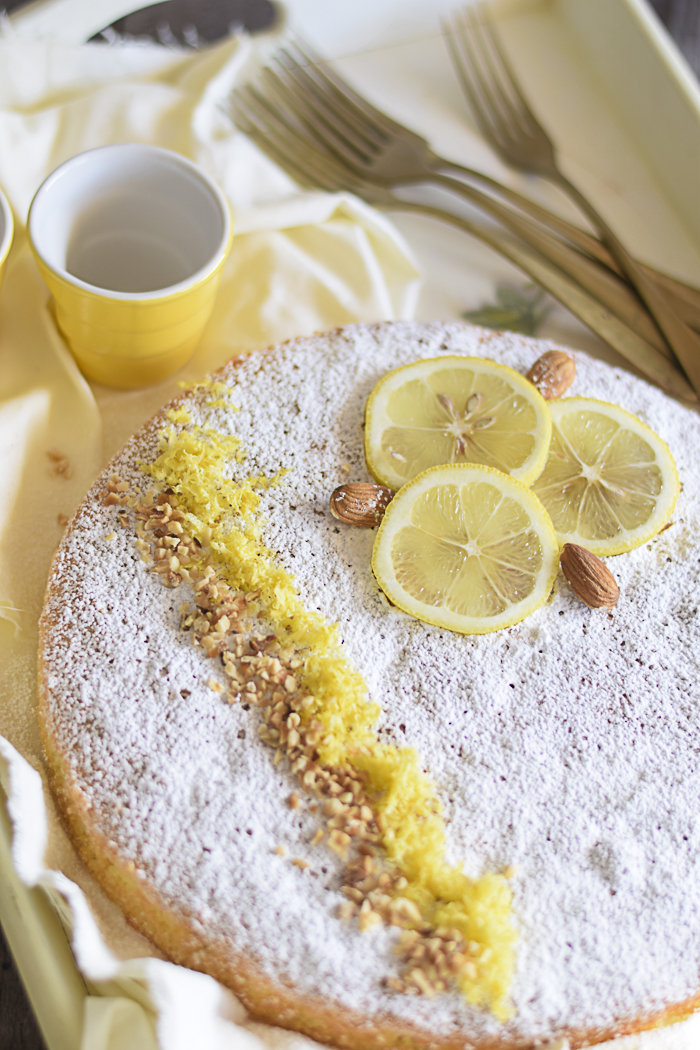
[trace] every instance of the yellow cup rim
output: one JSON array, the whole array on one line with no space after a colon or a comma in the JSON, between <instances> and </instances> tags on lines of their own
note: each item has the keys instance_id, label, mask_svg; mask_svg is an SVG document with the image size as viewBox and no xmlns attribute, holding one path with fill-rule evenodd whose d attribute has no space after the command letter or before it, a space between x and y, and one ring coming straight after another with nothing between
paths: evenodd
<instances>
[{"instance_id":1,"label":"yellow cup rim","mask_svg":"<svg viewBox=\"0 0 700 1050\"><path fill-rule=\"evenodd\" d=\"M43 258L36 253L38 261L48 270L53 281L71 288L79 288L87 297L103 303L120 302L134 302L138 304L149 305L155 303L167 303L188 295L202 285L206 284L217 272L223 265L226 259L232 238L232 232L226 249L213 265L199 271L189 280L173 286L165 290L169 294L160 294L153 296L149 293L140 293L140 299L127 299L123 296L117 297L118 293L109 293L109 290L101 291L98 286L93 286L74 280L67 279L62 272L58 271L45 262ZM30 240L30 246L33 252L34 247ZM109 324L105 323L104 327L109 328Z\"/></svg>"},{"instance_id":2,"label":"yellow cup rim","mask_svg":"<svg viewBox=\"0 0 700 1050\"><path fill-rule=\"evenodd\" d=\"M6 197L0 188L0 213L2 213L4 226L2 238L0 240L0 268L5 262L9 254L13 239L14 231L14 220L12 210Z\"/></svg>"},{"instance_id":3,"label":"yellow cup rim","mask_svg":"<svg viewBox=\"0 0 700 1050\"><path fill-rule=\"evenodd\" d=\"M42 183L35 193L30 206L27 219L27 233L32 252L49 272L68 286L79 289L91 297L104 301L131 303L149 303L167 300L185 294L208 279L218 269L229 253L233 236L232 218L228 202L219 188L198 165L183 155L164 148L140 143L120 143L98 147L75 155L56 168ZM161 289L139 292L121 292L90 284L75 276L64 268L53 265L37 247L33 219L36 204L42 194L49 191L54 182L64 174L66 168L73 166L89 155L123 148L132 148L141 152L166 156L190 171L210 192L220 207L222 222L222 235L218 245L207 263L184 280Z\"/></svg>"}]
</instances>

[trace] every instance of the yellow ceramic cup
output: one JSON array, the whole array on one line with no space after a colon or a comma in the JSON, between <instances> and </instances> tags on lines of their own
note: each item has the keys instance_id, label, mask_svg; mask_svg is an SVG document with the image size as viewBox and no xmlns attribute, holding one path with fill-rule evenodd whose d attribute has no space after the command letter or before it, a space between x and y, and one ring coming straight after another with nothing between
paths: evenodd
<instances>
[{"instance_id":1,"label":"yellow ceramic cup","mask_svg":"<svg viewBox=\"0 0 700 1050\"><path fill-rule=\"evenodd\" d=\"M0 287L1 287L13 238L14 225L12 212L9 203L0 189Z\"/></svg>"},{"instance_id":2,"label":"yellow ceramic cup","mask_svg":"<svg viewBox=\"0 0 700 1050\"><path fill-rule=\"evenodd\" d=\"M132 389L158 382L178 370L191 356L213 308L218 281L232 241L231 214L222 192L195 164L180 155L158 147L131 143L101 147L76 156L56 169L36 192L28 217L28 234L37 264L53 295L56 321L84 375L112 387Z\"/></svg>"}]
</instances>

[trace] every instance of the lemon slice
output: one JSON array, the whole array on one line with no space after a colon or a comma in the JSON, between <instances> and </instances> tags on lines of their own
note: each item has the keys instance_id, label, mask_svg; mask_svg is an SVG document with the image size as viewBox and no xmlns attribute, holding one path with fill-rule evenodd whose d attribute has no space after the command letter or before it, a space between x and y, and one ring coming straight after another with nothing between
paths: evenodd
<instances>
[{"instance_id":1,"label":"lemon slice","mask_svg":"<svg viewBox=\"0 0 700 1050\"><path fill-rule=\"evenodd\" d=\"M551 433L551 420L545 400L531 383L514 370L490 360L471 357L446 356L418 361L390 372L377 384L369 398L366 411L365 452L370 471L379 482L395 490L424 470L438 464L474 462L492 467L517 478L527 485L532 483L544 466Z\"/></svg>"},{"instance_id":2,"label":"lemon slice","mask_svg":"<svg viewBox=\"0 0 700 1050\"><path fill-rule=\"evenodd\" d=\"M404 611L435 625L466 634L488 633L517 623L544 603L549 596L559 566L558 545L551 521L538 499L522 483L494 469L478 465L462 464L431 467L400 489L388 507L375 539L372 566L376 579L390 601Z\"/></svg>"},{"instance_id":3,"label":"lemon slice","mask_svg":"<svg viewBox=\"0 0 700 1050\"><path fill-rule=\"evenodd\" d=\"M576 543L599 555L613 555L631 550L655 535L671 516L679 491L679 482L673 458L666 444L649 428L631 413L613 404L586 398L568 398L550 402L553 424L552 440L545 468L533 488L550 514L560 543Z\"/></svg>"}]
</instances>

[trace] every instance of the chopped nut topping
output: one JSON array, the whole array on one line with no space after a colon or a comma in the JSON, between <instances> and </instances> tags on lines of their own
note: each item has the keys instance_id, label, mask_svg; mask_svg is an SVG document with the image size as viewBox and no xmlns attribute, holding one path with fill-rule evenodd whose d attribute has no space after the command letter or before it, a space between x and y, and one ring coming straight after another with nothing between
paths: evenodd
<instances>
[{"instance_id":1,"label":"chopped nut topping","mask_svg":"<svg viewBox=\"0 0 700 1050\"><path fill-rule=\"evenodd\" d=\"M406 895L410 884L399 869L385 869L381 846L395 834L367 788L368 776L349 765L339 769L321 765L317 748L334 744L334 736L316 715L315 695L303 692L304 659L296 650L285 648L275 634L265 634L260 620L265 614L250 607L260 594L236 592L216 568L211 549L212 530L206 529L199 538L188 535L181 523L184 519L176 494L154 491L131 499L135 517L136 547L167 586L178 586L183 580L192 586L193 598L178 605L181 631L192 631L193 641L208 657L219 657L230 688L210 678L206 684L229 704L239 701L260 708L259 739L273 750L275 766L285 759L303 789L322 800L308 806L311 813L323 812L325 827L318 827L309 843L314 846L324 841L345 863L343 894L345 901L338 907L338 917L346 922L356 917L361 931L385 923L400 930L396 951L405 968L398 978L388 978L386 986L400 993L430 997L450 986L457 979L475 980L479 971L475 959L484 957L477 942L466 942L459 928L435 927L426 922L416 902ZM128 487L115 475L108 481L105 504L120 507ZM289 809L298 810L303 800L295 790L287 798ZM291 863L302 871L311 865L298 856ZM472 399L465 412L476 412L480 406ZM364 744L358 744L354 753L372 753ZM273 853L286 857L286 849L280 844ZM116 516L127 518L127 511L118 508Z\"/></svg>"},{"instance_id":2,"label":"chopped nut topping","mask_svg":"<svg viewBox=\"0 0 700 1050\"><path fill-rule=\"evenodd\" d=\"M357 910L356 904L349 900L341 903L338 907L337 913L339 919L346 921L352 918L356 914Z\"/></svg>"},{"instance_id":3,"label":"chopped nut topping","mask_svg":"<svg viewBox=\"0 0 700 1050\"><path fill-rule=\"evenodd\" d=\"M366 899L360 907L359 922L360 931L364 932L377 924L381 924L382 920L381 916L371 908L370 902Z\"/></svg>"},{"instance_id":4,"label":"chopped nut topping","mask_svg":"<svg viewBox=\"0 0 700 1050\"><path fill-rule=\"evenodd\" d=\"M347 859L347 852L351 842L350 836L339 830L332 830L329 836L328 845L335 852L343 859Z\"/></svg>"},{"instance_id":5,"label":"chopped nut topping","mask_svg":"<svg viewBox=\"0 0 700 1050\"><path fill-rule=\"evenodd\" d=\"M67 480L71 478L73 474L68 458L65 454L58 450L54 449L49 449L46 454L52 465L51 472L54 476L62 476Z\"/></svg>"}]
</instances>

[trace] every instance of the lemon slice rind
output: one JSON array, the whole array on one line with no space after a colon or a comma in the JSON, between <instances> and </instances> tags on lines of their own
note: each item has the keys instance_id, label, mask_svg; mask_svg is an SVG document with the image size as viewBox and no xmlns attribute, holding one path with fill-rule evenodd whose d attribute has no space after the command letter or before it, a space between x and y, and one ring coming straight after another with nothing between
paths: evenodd
<instances>
[{"instance_id":1,"label":"lemon slice rind","mask_svg":"<svg viewBox=\"0 0 700 1050\"><path fill-rule=\"evenodd\" d=\"M538 391L524 376L505 365L486 358L446 355L442 357L419 360L391 371L378 382L367 401L365 423L365 453L369 470L378 482L396 490L425 468L443 463L476 461L500 470L529 485L537 478L545 463L551 434L551 419L547 404ZM392 418L389 413L390 399L409 383L427 383L429 377L454 370L454 375L473 373L475 378L471 390L477 392L480 376L497 389L511 389L511 412L527 416L526 429L502 428L508 416L504 400L500 401L501 417L470 437L476 443L472 454L466 453L464 458L453 448L437 448L432 462L413 465L412 457L383 447L383 439L392 428L411 430L411 426ZM416 426L416 432L425 431L426 441L449 431L451 423L461 424L466 411L464 390L457 399L454 388L442 392L449 398L454 396L457 421L449 420L449 409L445 406L444 427L433 418L431 427ZM515 466L510 466L507 460L523 441L528 447L527 452L515 455ZM480 411L480 421L492 419L488 397ZM494 455L492 445L500 443L499 453ZM432 397L439 397L439 392L431 390Z\"/></svg>"},{"instance_id":2,"label":"lemon slice rind","mask_svg":"<svg viewBox=\"0 0 700 1050\"><path fill-rule=\"evenodd\" d=\"M582 546L598 556L610 556L627 552L645 543L659 532L668 521L674 509L680 489L680 485L674 459L666 443L650 428L631 412L617 405L591 398L573 397L550 402L549 406L553 423L553 432L549 455L541 475L533 485L533 489L551 515L559 544L572 543ZM562 500L564 486L569 485L571 492L578 481L572 476L566 480L566 468L554 463L552 458L558 449L567 457L580 459L570 439L561 428L568 418L579 413L590 413L591 426L595 426L594 416L598 415L602 421L608 420L645 444L654 455L648 460L661 480L661 486L650 515L634 528L620 526L618 533L612 536L594 536L590 528L582 531L578 517L578 528L564 527L565 513L558 514L556 503ZM607 499L614 508L617 495L609 484L604 487ZM630 461L629 467L639 469L640 465ZM593 458L590 450L587 455L588 460Z\"/></svg>"},{"instance_id":3,"label":"lemon slice rind","mask_svg":"<svg viewBox=\"0 0 700 1050\"><path fill-rule=\"evenodd\" d=\"M464 634L484 634L503 629L519 622L545 603L550 596L559 568L559 550L555 533L549 517L539 499L520 481L491 468L476 464L452 464L429 468L401 488L388 507L375 539L372 561L372 569L379 585L391 603L403 611L430 624ZM533 579L531 591L519 601L508 604L506 609L494 615L470 616L455 612L447 605L425 602L408 592L397 577L396 563L392 551L402 529L412 525L411 511L422 497L449 486L459 487L464 501L478 486L485 485L501 498L504 506L509 500L522 509L527 519L529 543L541 549L541 565ZM482 534L487 545L493 533L493 524L485 526Z\"/></svg>"}]
</instances>

